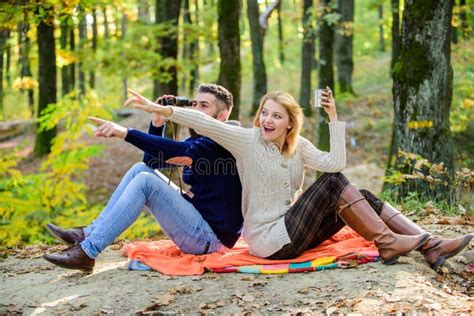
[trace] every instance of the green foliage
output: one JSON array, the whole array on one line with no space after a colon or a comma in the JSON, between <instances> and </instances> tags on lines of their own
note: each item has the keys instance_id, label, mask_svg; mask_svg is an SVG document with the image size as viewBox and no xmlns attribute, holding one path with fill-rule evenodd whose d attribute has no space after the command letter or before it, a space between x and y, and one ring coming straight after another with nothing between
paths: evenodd
<instances>
[{"instance_id":1,"label":"green foliage","mask_svg":"<svg viewBox=\"0 0 474 316\"><path fill-rule=\"evenodd\" d=\"M400 185L408 182L412 184L413 191L407 192L407 197L401 201L413 200L424 202L432 200L439 204L455 206L458 203L465 204L470 208L474 208L473 201L470 200L472 190L474 183L474 172L467 168L456 171L454 175L450 175L442 163L438 164L432 163L419 155L398 150L397 166L396 170L389 170L388 174L384 177L384 182L394 185L388 190L394 200L398 201L402 195L400 189ZM416 191L417 186L423 186L427 184L434 195L428 196L422 196ZM443 200L436 197L436 193L440 190L449 190L449 200Z\"/></svg>"},{"instance_id":2,"label":"green foliage","mask_svg":"<svg viewBox=\"0 0 474 316\"><path fill-rule=\"evenodd\" d=\"M45 224L52 221L65 226L72 226L90 220L92 215L96 213L98 206L88 205L85 195L86 189L85 185L78 180L83 170L87 169L89 159L100 152L100 146L87 146L85 142L81 137L83 132L92 133L92 126L87 123L89 116L109 117L108 113L100 104L97 98L91 95L79 100L73 95L65 97L60 103L49 105L40 118L41 129L47 130L58 124L62 125L62 130L54 140L52 150L41 166L39 173L27 175L22 174L16 167L18 162L17 156L13 154L3 156L0 160L0 214L1 218L0 227L0 246L8 246L23 243L30 243L38 241L50 241L51 237L45 233Z\"/></svg>"}]
</instances>

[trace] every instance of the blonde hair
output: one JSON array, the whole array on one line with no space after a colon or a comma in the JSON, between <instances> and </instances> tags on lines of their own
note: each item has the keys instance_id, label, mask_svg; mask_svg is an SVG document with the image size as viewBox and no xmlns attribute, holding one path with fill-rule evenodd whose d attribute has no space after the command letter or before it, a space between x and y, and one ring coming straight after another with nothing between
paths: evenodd
<instances>
[{"instance_id":1,"label":"blonde hair","mask_svg":"<svg viewBox=\"0 0 474 316\"><path fill-rule=\"evenodd\" d=\"M302 128L304 116L302 110L300 106L296 101L293 96L285 92L279 91L270 91L262 97L260 102L259 107L254 118L254 127L260 127L260 123L259 118L262 111L263 107L267 100L272 100L278 103L283 106L289 115L289 119L291 126L288 131L282 150L283 154L291 155L295 152L297 144L297 140Z\"/></svg>"}]
</instances>

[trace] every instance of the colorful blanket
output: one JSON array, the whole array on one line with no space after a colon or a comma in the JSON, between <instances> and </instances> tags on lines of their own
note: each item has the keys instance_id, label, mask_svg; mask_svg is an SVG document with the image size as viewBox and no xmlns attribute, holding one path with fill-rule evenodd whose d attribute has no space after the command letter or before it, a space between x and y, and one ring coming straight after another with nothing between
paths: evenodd
<instances>
[{"instance_id":1,"label":"colorful blanket","mask_svg":"<svg viewBox=\"0 0 474 316\"><path fill-rule=\"evenodd\" d=\"M155 270L167 275L200 275L207 271L222 273L238 272L243 273L266 274L275 274L314 271L336 268L346 268L369 262L374 262L379 259L379 255L373 243L365 240L352 230L346 227L330 239L313 249L308 250L299 257L291 260L267 260L250 255L248 245L241 239L233 249L223 254L216 253L204 255L192 255L181 252L170 240L163 240L151 242L138 242L126 245L123 253L129 258L128 265L129 270Z\"/></svg>"}]
</instances>

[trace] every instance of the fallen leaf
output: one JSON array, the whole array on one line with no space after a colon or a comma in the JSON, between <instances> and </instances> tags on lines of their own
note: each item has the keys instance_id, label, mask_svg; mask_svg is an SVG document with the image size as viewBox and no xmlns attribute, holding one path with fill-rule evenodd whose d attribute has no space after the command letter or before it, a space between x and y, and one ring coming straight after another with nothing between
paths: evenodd
<instances>
[{"instance_id":1,"label":"fallen leaf","mask_svg":"<svg viewBox=\"0 0 474 316\"><path fill-rule=\"evenodd\" d=\"M303 294L308 294L309 290L309 288L305 287L307 288L302 288L297 291L298 293Z\"/></svg>"},{"instance_id":2,"label":"fallen leaf","mask_svg":"<svg viewBox=\"0 0 474 316\"><path fill-rule=\"evenodd\" d=\"M331 306L326 309L326 313L328 316L335 312L336 310L337 312L337 307L333 306Z\"/></svg>"},{"instance_id":3,"label":"fallen leaf","mask_svg":"<svg viewBox=\"0 0 474 316\"><path fill-rule=\"evenodd\" d=\"M159 295L153 300L160 306L165 306L169 305L174 299L176 297L172 294L162 294L164 295Z\"/></svg>"},{"instance_id":4,"label":"fallen leaf","mask_svg":"<svg viewBox=\"0 0 474 316\"><path fill-rule=\"evenodd\" d=\"M242 298L243 301L248 302L253 302L255 299L255 297L251 295L244 295Z\"/></svg>"}]
</instances>

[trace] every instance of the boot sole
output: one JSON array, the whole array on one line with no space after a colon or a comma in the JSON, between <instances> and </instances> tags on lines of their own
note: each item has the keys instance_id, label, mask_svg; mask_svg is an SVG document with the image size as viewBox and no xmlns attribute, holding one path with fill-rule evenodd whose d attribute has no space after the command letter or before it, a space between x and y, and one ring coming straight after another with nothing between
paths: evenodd
<instances>
[{"instance_id":1,"label":"boot sole","mask_svg":"<svg viewBox=\"0 0 474 316\"><path fill-rule=\"evenodd\" d=\"M383 264L387 265L391 265L397 262L398 258L403 255L405 255L412 251L417 250L421 247L423 246L426 241L430 236L431 235L427 234L421 240L418 245L414 248L404 253L402 253L396 256L386 260L382 258L383 260Z\"/></svg>"},{"instance_id":2,"label":"boot sole","mask_svg":"<svg viewBox=\"0 0 474 316\"><path fill-rule=\"evenodd\" d=\"M468 236L460 246L450 253L445 255L446 256L441 256L432 264L430 266L433 270L437 270L445 263L446 259L448 259L456 255L460 252L468 245L471 240L473 236L471 235L469 236Z\"/></svg>"}]
</instances>

